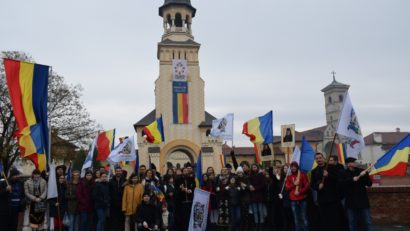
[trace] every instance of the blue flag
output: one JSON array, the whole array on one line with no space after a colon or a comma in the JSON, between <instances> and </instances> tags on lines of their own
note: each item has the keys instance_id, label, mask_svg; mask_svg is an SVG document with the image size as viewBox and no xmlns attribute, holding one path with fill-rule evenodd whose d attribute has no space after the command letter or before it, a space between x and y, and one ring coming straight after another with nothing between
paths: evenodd
<instances>
[{"instance_id":1,"label":"blue flag","mask_svg":"<svg viewBox=\"0 0 410 231\"><path fill-rule=\"evenodd\" d=\"M203 184L202 169L202 155L201 151L200 151L196 165L196 183L197 187L199 187Z\"/></svg>"},{"instance_id":2,"label":"blue flag","mask_svg":"<svg viewBox=\"0 0 410 231\"><path fill-rule=\"evenodd\" d=\"M302 144L300 150L301 154L300 155L300 168L301 172L306 173L312 170L314 166L315 160L315 152L311 145L310 144L305 138L304 135L302 139Z\"/></svg>"}]
</instances>

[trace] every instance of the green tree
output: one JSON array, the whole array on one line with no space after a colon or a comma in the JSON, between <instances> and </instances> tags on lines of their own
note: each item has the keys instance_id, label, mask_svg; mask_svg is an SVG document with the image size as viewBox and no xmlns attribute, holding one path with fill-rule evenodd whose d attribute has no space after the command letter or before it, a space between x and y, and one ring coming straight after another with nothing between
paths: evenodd
<instances>
[{"instance_id":1,"label":"green tree","mask_svg":"<svg viewBox=\"0 0 410 231\"><path fill-rule=\"evenodd\" d=\"M95 121L91 119L89 114L81 101L83 88L79 85L71 85L66 83L63 76L59 75L53 71L49 78L48 97L48 107L49 125L53 134L69 143L78 147L79 151L83 149L87 149L89 144L97 133L100 127ZM1 62L0 69L0 157L4 165L6 172L9 168L19 156L19 151L17 141L15 138L15 133L17 129L17 125L13 114L8 92L3 62ZM29 55L23 52L13 51L3 51L1 54L2 58L7 58L30 62L34 62L34 59ZM52 158L70 160L76 160L75 153L59 153L54 156L52 151ZM50 141L53 145L53 140Z\"/></svg>"}]
</instances>

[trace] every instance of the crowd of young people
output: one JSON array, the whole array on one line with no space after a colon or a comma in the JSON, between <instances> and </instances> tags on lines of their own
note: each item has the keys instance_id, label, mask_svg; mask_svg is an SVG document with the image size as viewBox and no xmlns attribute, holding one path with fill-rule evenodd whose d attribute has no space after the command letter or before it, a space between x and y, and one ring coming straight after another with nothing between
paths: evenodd
<instances>
[{"instance_id":1,"label":"crowd of young people","mask_svg":"<svg viewBox=\"0 0 410 231\"><path fill-rule=\"evenodd\" d=\"M15 169L11 170L9 179L0 181L0 226L6 230L17 230L19 226L17 217L27 209L29 223L32 230L40 230L44 228L43 223L50 217L55 230L85 231L122 230L128 231L133 230L145 231L152 230L175 231L188 230L194 190L199 187L203 190L210 192L207 230L329 230L357 230L359 225L367 230L373 230L371 222L366 188L372 184L367 172L356 167L355 159L349 157L345 166L338 164L336 157L330 156L328 163L320 152L315 155L317 166L308 176L300 171L298 163L292 162L289 166L276 160L273 165L262 168L260 165L243 163L239 166L233 152L231 152L233 168L229 163L218 174L213 167L208 167L202 176L203 180L202 185L197 185L193 167L188 163L181 169L169 168L162 177L152 163L148 168L144 165L139 166L139 172L128 174L118 166L112 175L103 168L93 171L87 171L81 179L79 171L72 171L68 182L65 166L57 166L56 174L58 198L47 200L47 187L46 176L35 169L30 178L23 183L19 178L19 172Z\"/></svg>"}]
</instances>

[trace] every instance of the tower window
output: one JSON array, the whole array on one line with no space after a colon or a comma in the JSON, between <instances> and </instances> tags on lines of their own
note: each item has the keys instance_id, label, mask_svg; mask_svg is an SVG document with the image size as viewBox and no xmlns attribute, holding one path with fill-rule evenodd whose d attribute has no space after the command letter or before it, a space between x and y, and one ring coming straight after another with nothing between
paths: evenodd
<instances>
[{"instance_id":1,"label":"tower window","mask_svg":"<svg viewBox=\"0 0 410 231\"><path fill-rule=\"evenodd\" d=\"M339 95L339 101L342 102L343 102L343 95Z\"/></svg>"},{"instance_id":2,"label":"tower window","mask_svg":"<svg viewBox=\"0 0 410 231\"><path fill-rule=\"evenodd\" d=\"M175 17L175 25L176 27L180 27L184 26L182 24L182 17L180 13L177 13Z\"/></svg>"},{"instance_id":3,"label":"tower window","mask_svg":"<svg viewBox=\"0 0 410 231\"><path fill-rule=\"evenodd\" d=\"M327 102L332 103L332 99L329 95L328 100L329 101Z\"/></svg>"},{"instance_id":4,"label":"tower window","mask_svg":"<svg viewBox=\"0 0 410 231\"><path fill-rule=\"evenodd\" d=\"M168 14L167 17L168 30L172 25L172 22L170 14Z\"/></svg>"}]
</instances>

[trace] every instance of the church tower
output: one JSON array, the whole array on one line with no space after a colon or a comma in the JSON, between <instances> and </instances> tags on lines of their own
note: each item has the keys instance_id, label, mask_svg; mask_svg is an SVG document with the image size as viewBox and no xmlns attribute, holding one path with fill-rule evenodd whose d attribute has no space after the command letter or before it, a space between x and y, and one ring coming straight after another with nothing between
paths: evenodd
<instances>
[{"instance_id":1,"label":"church tower","mask_svg":"<svg viewBox=\"0 0 410 231\"><path fill-rule=\"evenodd\" d=\"M192 23L196 13L196 9L191 4L190 0L165 0L163 5L159 9L159 14L163 19L163 33L157 49L157 57L159 61L159 76L155 82L155 109L148 114L134 125L137 137L140 164L148 164L149 161L157 166L157 170L164 173L166 169L177 162L181 165L187 161L193 164L197 161L198 153L202 152L203 169L207 166L214 166L215 170L219 169L217 157L222 151L222 140L212 138L208 136L214 117L205 111L204 82L200 75L200 71L198 55L200 47L199 43L195 42L192 30ZM142 129L162 115L163 119L165 142L159 145L147 143L142 135Z\"/></svg>"},{"instance_id":2,"label":"church tower","mask_svg":"<svg viewBox=\"0 0 410 231\"><path fill-rule=\"evenodd\" d=\"M334 70L332 73L333 77L333 82L321 90L324 94L326 113L326 118L327 126L324 133L323 144L324 150L323 150L326 155L330 153L332 142L337 128L338 122L339 117L341 112L344 100L344 97L350 86L336 81L335 74ZM332 154L337 154L335 145ZM335 142L339 143L338 141Z\"/></svg>"}]
</instances>

